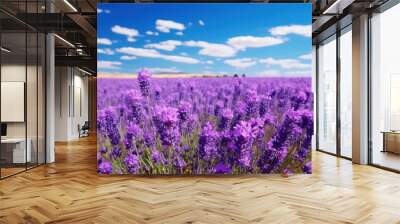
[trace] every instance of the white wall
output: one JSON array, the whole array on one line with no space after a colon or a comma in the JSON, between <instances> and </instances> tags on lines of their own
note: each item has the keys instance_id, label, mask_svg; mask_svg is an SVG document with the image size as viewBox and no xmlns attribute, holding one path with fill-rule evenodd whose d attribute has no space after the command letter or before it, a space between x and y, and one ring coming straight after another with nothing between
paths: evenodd
<instances>
[{"instance_id":1,"label":"white wall","mask_svg":"<svg viewBox=\"0 0 400 224\"><path fill-rule=\"evenodd\" d=\"M55 70L55 141L67 141L68 139L69 126L68 122L69 118L69 104L68 102L69 98L68 94L70 81L69 70L67 67L56 67Z\"/></svg>"},{"instance_id":2,"label":"white wall","mask_svg":"<svg viewBox=\"0 0 400 224\"><path fill-rule=\"evenodd\" d=\"M88 78L82 75L85 75L75 68L69 67L56 67L56 80L55 84L56 88L55 95L55 141L67 141L79 138L78 125L83 125L88 119Z\"/></svg>"}]
</instances>

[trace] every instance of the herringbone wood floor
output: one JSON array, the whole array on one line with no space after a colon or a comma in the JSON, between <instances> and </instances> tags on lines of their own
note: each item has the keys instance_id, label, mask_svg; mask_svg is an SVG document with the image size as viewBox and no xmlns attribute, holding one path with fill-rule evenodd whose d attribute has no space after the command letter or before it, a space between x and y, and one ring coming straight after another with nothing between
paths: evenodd
<instances>
[{"instance_id":1,"label":"herringbone wood floor","mask_svg":"<svg viewBox=\"0 0 400 224\"><path fill-rule=\"evenodd\" d=\"M57 163L40 167L10 178L0 181L0 223L214 223L351 223L400 223L400 175L366 166L353 165L348 161L317 152L313 153L314 169L313 175L297 175L287 178L279 176L201 177L162 177L98 176L96 172L96 139L92 137L80 141L57 145Z\"/></svg>"}]
</instances>

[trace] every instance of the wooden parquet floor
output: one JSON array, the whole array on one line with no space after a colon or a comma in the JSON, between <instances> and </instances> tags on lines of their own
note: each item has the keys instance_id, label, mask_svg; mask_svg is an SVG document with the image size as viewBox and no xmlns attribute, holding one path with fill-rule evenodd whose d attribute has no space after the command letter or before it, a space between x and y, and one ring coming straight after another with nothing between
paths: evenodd
<instances>
[{"instance_id":1,"label":"wooden parquet floor","mask_svg":"<svg viewBox=\"0 0 400 224\"><path fill-rule=\"evenodd\" d=\"M275 175L265 176L211 177L143 177L121 176L99 176L96 172L96 144L94 136L66 144L57 144L56 153L57 163L40 167L7 179L0 181L0 223L138 223L210 223L214 224L235 223L364 223L378 224L400 223L400 175L368 166L353 165L348 161L317 152L313 153L314 171L313 175L295 175L288 178Z\"/></svg>"}]
</instances>

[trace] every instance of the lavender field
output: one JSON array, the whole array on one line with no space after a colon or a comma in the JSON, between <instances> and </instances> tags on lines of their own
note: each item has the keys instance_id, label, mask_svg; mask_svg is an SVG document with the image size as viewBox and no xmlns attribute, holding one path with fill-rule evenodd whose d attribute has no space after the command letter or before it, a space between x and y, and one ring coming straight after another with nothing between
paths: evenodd
<instances>
[{"instance_id":1,"label":"lavender field","mask_svg":"<svg viewBox=\"0 0 400 224\"><path fill-rule=\"evenodd\" d=\"M176 175L216 174L301 173L311 173L311 140L313 132L313 96L311 90L311 78L200 78L153 78L148 70L142 70L136 78L127 79L109 78L98 78L98 170L100 174L158 174Z\"/></svg>"}]
</instances>

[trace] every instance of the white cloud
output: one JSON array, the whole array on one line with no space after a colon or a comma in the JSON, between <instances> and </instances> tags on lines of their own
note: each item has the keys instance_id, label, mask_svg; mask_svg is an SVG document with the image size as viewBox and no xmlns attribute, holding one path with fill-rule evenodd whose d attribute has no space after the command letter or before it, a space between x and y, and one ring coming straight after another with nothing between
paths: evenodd
<instances>
[{"instance_id":1,"label":"white cloud","mask_svg":"<svg viewBox=\"0 0 400 224\"><path fill-rule=\"evenodd\" d=\"M137 57L133 56L124 55L119 58L122 60L132 60L137 59L135 58Z\"/></svg>"},{"instance_id":2,"label":"white cloud","mask_svg":"<svg viewBox=\"0 0 400 224\"><path fill-rule=\"evenodd\" d=\"M169 30L174 30L183 31L185 28L184 24L178 23L174 21L170 20L163 20L160 19L156 20L156 29L160 31L161 32L168 33L171 31Z\"/></svg>"},{"instance_id":3,"label":"white cloud","mask_svg":"<svg viewBox=\"0 0 400 224\"><path fill-rule=\"evenodd\" d=\"M181 53L180 54L180 55L185 56L189 55L188 54L184 52L183 52Z\"/></svg>"},{"instance_id":4,"label":"white cloud","mask_svg":"<svg viewBox=\"0 0 400 224\"><path fill-rule=\"evenodd\" d=\"M306 54L299 56L299 59L307 60L311 60L312 58L312 54L310 53L311 54Z\"/></svg>"},{"instance_id":5,"label":"white cloud","mask_svg":"<svg viewBox=\"0 0 400 224\"><path fill-rule=\"evenodd\" d=\"M148 69L153 73L159 73L157 74L164 73L177 73L182 72L175 67L163 68L156 67L152 67L154 68L146 68Z\"/></svg>"},{"instance_id":6,"label":"white cloud","mask_svg":"<svg viewBox=\"0 0 400 224\"><path fill-rule=\"evenodd\" d=\"M190 64L196 64L200 63L200 61L196 59L189 57L182 56L168 55L162 55L161 59L162 57L163 59L175 62L185 63Z\"/></svg>"},{"instance_id":7,"label":"white cloud","mask_svg":"<svg viewBox=\"0 0 400 224\"><path fill-rule=\"evenodd\" d=\"M256 63L257 62L250 58L243 58L239 59L235 59L225 60L224 63L234 67L237 68L245 68L250 67L256 64Z\"/></svg>"},{"instance_id":8,"label":"white cloud","mask_svg":"<svg viewBox=\"0 0 400 224\"><path fill-rule=\"evenodd\" d=\"M182 56L172 55L166 55L162 54L156 50L152 49L137 48L127 47L122 47L124 48L119 48L116 50L117 52L132 55L139 57L158 58L159 58L170 61L184 63L191 64L195 64L200 63L200 61L194 58Z\"/></svg>"},{"instance_id":9,"label":"white cloud","mask_svg":"<svg viewBox=\"0 0 400 224\"><path fill-rule=\"evenodd\" d=\"M215 63L211 60L208 60L204 63L209 64L213 64Z\"/></svg>"},{"instance_id":10,"label":"white cloud","mask_svg":"<svg viewBox=\"0 0 400 224\"><path fill-rule=\"evenodd\" d=\"M198 21L198 22L200 26L204 26L206 24L201 20Z\"/></svg>"},{"instance_id":11,"label":"white cloud","mask_svg":"<svg viewBox=\"0 0 400 224\"><path fill-rule=\"evenodd\" d=\"M111 13L111 11L106 9L107 10L103 10L99 8L98 7L97 12L98 14L103 13L103 12L107 14Z\"/></svg>"},{"instance_id":12,"label":"white cloud","mask_svg":"<svg viewBox=\"0 0 400 224\"><path fill-rule=\"evenodd\" d=\"M97 53L101 54L112 55L114 54L114 51L108 48L103 48L105 49L97 49Z\"/></svg>"},{"instance_id":13,"label":"white cloud","mask_svg":"<svg viewBox=\"0 0 400 224\"><path fill-rule=\"evenodd\" d=\"M307 70L291 70L293 71L288 71L284 73L292 76L310 76L311 78L311 71Z\"/></svg>"},{"instance_id":14,"label":"white cloud","mask_svg":"<svg viewBox=\"0 0 400 224\"><path fill-rule=\"evenodd\" d=\"M148 48L153 48L168 51L172 51L178 46L182 45L182 42L180 41L172 40L168 40L158 43L151 44L147 44L143 47Z\"/></svg>"},{"instance_id":15,"label":"white cloud","mask_svg":"<svg viewBox=\"0 0 400 224\"><path fill-rule=\"evenodd\" d=\"M183 35L183 32L179 31L180 32L176 32L176 35L181 36Z\"/></svg>"},{"instance_id":16,"label":"white cloud","mask_svg":"<svg viewBox=\"0 0 400 224\"><path fill-rule=\"evenodd\" d=\"M311 29L311 25L289 25L287 26L280 26L269 29L269 32L273 35L279 36L283 36L291 34L295 34L300 35L307 37L311 37L312 34Z\"/></svg>"},{"instance_id":17,"label":"white cloud","mask_svg":"<svg viewBox=\"0 0 400 224\"><path fill-rule=\"evenodd\" d=\"M127 36L127 40L130 42L133 42L137 40L133 37L135 37L139 35L139 33L136 29L124 27L117 25L116 25L111 28L112 32L123 35Z\"/></svg>"},{"instance_id":18,"label":"white cloud","mask_svg":"<svg viewBox=\"0 0 400 224\"><path fill-rule=\"evenodd\" d=\"M271 69L269 70L262 71L257 73L257 75L262 76L274 76L281 75L281 72L279 70Z\"/></svg>"},{"instance_id":19,"label":"white cloud","mask_svg":"<svg viewBox=\"0 0 400 224\"><path fill-rule=\"evenodd\" d=\"M128 42L135 42L137 40L135 38L129 37L127 39Z\"/></svg>"},{"instance_id":20,"label":"white cloud","mask_svg":"<svg viewBox=\"0 0 400 224\"><path fill-rule=\"evenodd\" d=\"M123 53L140 57L158 58L160 57L160 53L157 51L153 49L136 48L128 47L121 47L123 48L118 48L116 51L120 53Z\"/></svg>"},{"instance_id":21,"label":"white cloud","mask_svg":"<svg viewBox=\"0 0 400 224\"><path fill-rule=\"evenodd\" d=\"M282 38L272 37L264 37L244 36L237 36L239 37L235 37L228 39L227 43L232 46L240 50L244 50L247 48L256 48L277 45L284 43L284 41Z\"/></svg>"},{"instance_id":22,"label":"white cloud","mask_svg":"<svg viewBox=\"0 0 400 224\"><path fill-rule=\"evenodd\" d=\"M230 57L235 56L236 52L236 50L232 47L228 45L222 44L218 44L210 43L203 41L187 41L182 44L189 47L198 47L202 48L199 52L199 54L208 56L217 57Z\"/></svg>"},{"instance_id":23,"label":"white cloud","mask_svg":"<svg viewBox=\"0 0 400 224\"><path fill-rule=\"evenodd\" d=\"M269 57L270 58L260 59L259 62L262 63L269 65L276 65L286 69L303 69L310 68L311 66L311 64L301 63L299 60L295 59L276 59Z\"/></svg>"},{"instance_id":24,"label":"white cloud","mask_svg":"<svg viewBox=\"0 0 400 224\"><path fill-rule=\"evenodd\" d=\"M157 36L160 34L158 32L148 31L146 31L146 34L152 36Z\"/></svg>"},{"instance_id":25,"label":"white cloud","mask_svg":"<svg viewBox=\"0 0 400 224\"><path fill-rule=\"evenodd\" d=\"M122 65L122 63L118 61L99 61L97 62L97 66L98 68L107 69L117 69L121 68L118 66Z\"/></svg>"},{"instance_id":26,"label":"white cloud","mask_svg":"<svg viewBox=\"0 0 400 224\"><path fill-rule=\"evenodd\" d=\"M112 43L113 42L109 39L105 38L97 38L97 42L100 46L100 44L107 45L111 45Z\"/></svg>"}]
</instances>

